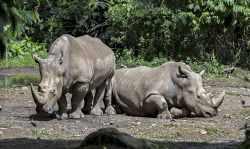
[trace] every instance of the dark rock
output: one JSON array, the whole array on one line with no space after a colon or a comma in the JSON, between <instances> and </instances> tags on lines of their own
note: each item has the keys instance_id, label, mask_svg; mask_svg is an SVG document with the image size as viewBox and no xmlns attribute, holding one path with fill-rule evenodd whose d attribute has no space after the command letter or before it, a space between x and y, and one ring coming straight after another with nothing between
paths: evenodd
<instances>
[{"instance_id":1,"label":"dark rock","mask_svg":"<svg viewBox=\"0 0 250 149\"><path fill-rule=\"evenodd\" d=\"M128 134L121 132L114 128L110 127L108 128L103 128L91 133L86 137L78 148L78 149L83 148L88 148L88 146L97 146L110 145L121 148L132 149L156 149L160 148L155 144L145 139L141 139L135 138L131 136Z\"/></svg>"}]
</instances>

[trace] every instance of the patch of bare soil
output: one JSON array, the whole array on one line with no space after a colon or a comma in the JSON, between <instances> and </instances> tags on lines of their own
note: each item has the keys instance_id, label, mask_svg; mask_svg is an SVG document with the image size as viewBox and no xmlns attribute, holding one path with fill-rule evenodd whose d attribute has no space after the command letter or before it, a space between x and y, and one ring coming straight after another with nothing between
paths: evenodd
<instances>
[{"instance_id":1,"label":"patch of bare soil","mask_svg":"<svg viewBox=\"0 0 250 149\"><path fill-rule=\"evenodd\" d=\"M2 109L0 112L0 148L12 149L13 148L35 148L39 149L48 148L74 148L78 146L87 135L101 128L110 127L117 128L119 131L127 133L135 137L148 139L159 145L162 148L212 148L239 148L245 137L244 125L249 122L250 108L242 108L241 101L243 100L250 105L250 100L248 88L243 86L248 85L249 81L234 76L228 79L222 76L218 77L204 77L204 85L207 90L215 89L215 93L230 87L230 92L236 92L241 91L242 95L234 94L226 94L225 98L219 110L219 114L213 118L196 117L194 114L190 117L172 120L143 117L138 117L128 116L124 114L120 115L105 115L101 116L87 115L82 119L70 119L58 121L54 116L44 116L36 115L35 108L36 106L32 98L30 91L30 87L19 87L0 88L0 105ZM245 85L242 86L225 86L226 83L234 81ZM67 93L68 109L71 109L70 100L71 95ZM38 127L33 127L30 123L32 117ZM103 149L103 146L97 146ZM105 148L109 148L108 144Z\"/></svg>"}]
</instances>

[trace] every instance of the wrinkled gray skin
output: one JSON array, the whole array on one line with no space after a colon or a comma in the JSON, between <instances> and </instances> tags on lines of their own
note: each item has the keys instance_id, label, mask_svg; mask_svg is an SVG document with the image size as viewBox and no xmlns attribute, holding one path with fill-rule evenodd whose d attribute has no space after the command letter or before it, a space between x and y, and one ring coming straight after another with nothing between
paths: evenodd
<instances>
[{"instance_id":1,"label":"wrinkled gray skin","mask_svg":"<svg viewBox=\"0 0 250 149\"><path fill-rule=\"evenodd\" d=\"M58 103L59 109L58 113L61 117L63 119L68 117L66 107L67 109L67 103L65 95L67 92L72 94L71 102L72 108L69 118L82 118L84 115L81 110L81 104L84 98L84 112L102 116L103 113L100 107L100 103L104 96L105 90L110 90L110 79L114 76L115 68L115 57L113 51L100 41L99 39L93 38L87 35L76 38L66 34L58 38L52 45L46 58L42 60L33 54L33 59L38 63L41 77L41 81L38 86L38 92L36 92L31 83L31 91L35 102L37 106L36 108L37 114L52 114L55 104ZM104 98L104 102L106 107L106 113L115 114L115 110L111 105L110 99ZM93 98L91 90L96 88L96 92L94 100L93 108L91 111L91 106Z\"/></svg>"},{"instance_id":2,"label":"wrinkled gray skin","mask_svg":"<svg viewBox=\"0 0 250 149\"><path fill-rule=\"evenodd\" d=\"M218 98L212 98L212 92L208 93L203 89L202 82L202 77L205 73L205 70L203 70L198 74L192 71L189 66L183 63L177 62L167 62L158 67L152 68L147 67L143 66L129 69L127 68L116 70L115 75L112 79L112 87L113 99L116 104L116 112L119 113L125 112L126 113L133 116L156 116L159 118L164 118L168 119L173 118L179 118L189 116L193 112L199 116L211 117L217 115L217 109L220 105L224 99L225 91L220 94Z\"/></svg>"}]
</instances>

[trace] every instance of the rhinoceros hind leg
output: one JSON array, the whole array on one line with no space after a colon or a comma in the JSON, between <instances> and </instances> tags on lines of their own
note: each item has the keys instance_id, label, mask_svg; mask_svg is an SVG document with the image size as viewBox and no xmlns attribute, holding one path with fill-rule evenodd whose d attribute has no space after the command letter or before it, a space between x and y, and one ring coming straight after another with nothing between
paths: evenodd
<instances>
[{"instance_id":1,"label":"rhinoceros hind leg","mask_svg":"<svg viewBox=\"0 0 250 149\"><path fill-rule=\"evenodd\" d=\"M96 88L96 91L93 104L93 108L90 113L90 114L97 115L103 115L103 111L101 109L101 102L104 97L105 90L106 86L106 81L104 81L101 85Z\"/></svg>"},{"instance_id":2,"label":"rhinoceros hind leg","mask_svg":"<svg viewBox=\"0 0 250 149\"><path fill-rule=\"evenodd\" d=\"M104 101L103 99L105 107L106 108L105 111L106 114L116 114L116 111L114 107L113 108L112 99L112 93L111 82L110 80L106 87L105 92Z\"/></svg>"},{"instance_id":3,"label":"rhinoceros hind leg","mask_svg":"<svg viewBox=\"0 0 250 149\"><path fill-rule=\"evenodd\" d=\"M93 99L93 95L91 91L90 92L89 91L85 97L84 102L84 108L82 110L83 113L86 114L90 114L91 110L92 103Z\"/></svg>"},{"instance_id":4,"label":"rhinoceros hind leg","mask_svg":"<svg viewBox=\"0 0 250 149\"><path fill-rule=\"evenodd\" d=\"M61 118L62 119L67 119L68 118L67 109L66 111L67 107L67 101L65 95L63 94L60 98L57 103L58 103L59 109L58 114Z\"/></svg>"},{"instance_id":5,"label":"rhinoceros hind leg","mask_svg":"<svg viewBox=\"0 0 250 149\"><path fill-rule=\"evenodd\" d=\"M85 83L77 83L74 87L74 88L71 100L72 109L70 115L69 113L69 118L83 118L84 116L84 115L81 110L81 104L87 93L88 88L87 88Z\"/></svg>"},{"instance_id":6,"label":"rhinoceros hind leg","mask_svg":"<svg viewBox=\"0 0 250 149\"><path fill-rule=\"evenodd\" d=\"M168 106L166 100L160 95L152 95L148 97L145 102L145 106L146 110L149 114L150 115L152 115L157 114L157 118L166 119L171 119L172 117L168 109Z\"/></svg>"},{"instance_id":7,"label":"rhinoceros hind leg","mask_svg":"<svg viewBox=\"0 0 250 149\"><path fill-rule=\"evenodd\" d=\"M191 114L191 110L190 110L186 107L180 109L178 108L172 107L170 111L171 114L173 118L180 118L189 116Z\"/></svg>"}]
</instances>

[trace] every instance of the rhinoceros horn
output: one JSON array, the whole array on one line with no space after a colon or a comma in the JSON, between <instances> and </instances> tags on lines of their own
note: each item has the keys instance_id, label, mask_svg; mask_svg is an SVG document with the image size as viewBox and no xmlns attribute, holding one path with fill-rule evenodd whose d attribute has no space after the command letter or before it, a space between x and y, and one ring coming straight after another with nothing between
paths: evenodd
<instances>
[{"instance_id":1,"label":"rhinoceros horn","mask_svg":"<svg viewBox=\"0 0 250 149\"><path fill-rule=\"evenodd\" d=\"M40 97L36 92L31 82L31 91L34 101L40 103L41 104L45 104L45 100L44 102L43 98Z\"/></svg>"},{"instance_id":2,"label":"rhinoceros horn","mask_svg":"<svg viewBox=\"0 0 250 149\"><path fill-rule=\"evenodd\" d=\"M219 98L213 98L212 100L215 108L218 108L221 104L223 101L225 95L225 91L224 91L217 97Z\"/></svg>"}]
</instances>

